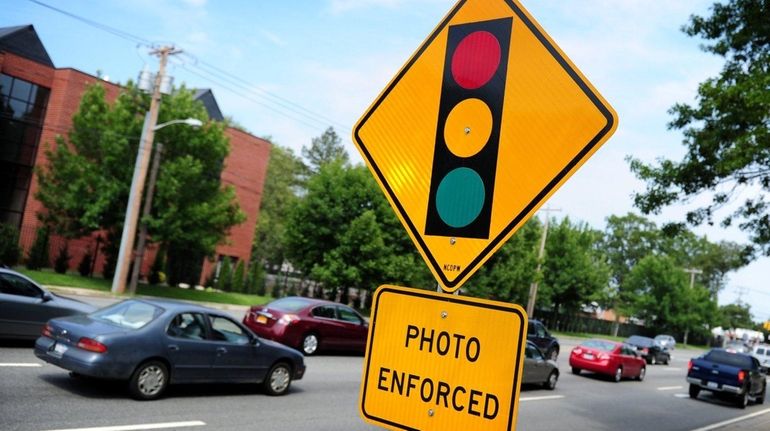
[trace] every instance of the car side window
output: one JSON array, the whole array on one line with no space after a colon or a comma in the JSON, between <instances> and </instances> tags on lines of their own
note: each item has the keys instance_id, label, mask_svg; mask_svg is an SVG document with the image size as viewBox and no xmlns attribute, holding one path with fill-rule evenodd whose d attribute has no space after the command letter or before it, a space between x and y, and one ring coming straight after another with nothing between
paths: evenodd
<instances>
[{"instance_id":1,"label":"car side window","mask_svg":"<svg viewBox=\"0 0 770 431\"><path fill-rule=\"evenodd\" d=\"M345 307L339 307L337 308L339 315L339 320L358 324L362 324L362 320L352 309Z\"/></svg>"},{"instance_id":2,"label":"car side window","mask_svg":"<svg viewBox=\"0 0 770 431\"><path fill-rule=\"evenodd\" d=\"M311 313L315 317L331 318L332 319L336 318L335 311L332 306L319 306L314 308Z\"/></svg>"},{"instance_id":3,"label":"car side window","mask_svg":"<svg viewBox=\"0 0 770 431\"><path fill-rule=\"evenodd\" d=\"M173 337L188 339L199 340L205 339L205 318L199 313L181 313L174 317L167 330L167 334Z\"/></svg>"},{"instance_id":4,"label":"car side window","mask_svg":"<svg viewBox=\"0 0 770 431\"><path fill-rule=\"evenodd\" d=\"M249 336L243 329L234 322L229 319L222 316L210 316L211 327L212 329L212 339L219 341L225 341L236 344L249 344Z\"/></svg>"},{"instance_id":5,"label":"car side window","mask_svg":"<svg viewBox=\"0 0 770 431\"><path fill-rule=\"evenodd\" d=\"M542 355L538 349L533 346L527 345L526 347L525 354L527 358L534 359L543 359Z\"/></svg>"},{"instance_id":6,"label":"car side window","mask_svg":"<svg viewBox=\"0 0 770 431\"><path fill-rule=\"evenodd\" d=\"M4 273L0 275L0 293L29 297L39 297L43 294L37 287L30 283L28 281L14 275Z\"/></svg>"},{"instance_id":7,"label":"car side window","mask_svg":"<svg viewBox=\"0 0 770 431\"><path fill-rule=\"evenodd\" d=\"M537 336L540 337L545 337L547 336L546 331L544 326L540 324L536 324Z\"/></svg>"}]
</instances>

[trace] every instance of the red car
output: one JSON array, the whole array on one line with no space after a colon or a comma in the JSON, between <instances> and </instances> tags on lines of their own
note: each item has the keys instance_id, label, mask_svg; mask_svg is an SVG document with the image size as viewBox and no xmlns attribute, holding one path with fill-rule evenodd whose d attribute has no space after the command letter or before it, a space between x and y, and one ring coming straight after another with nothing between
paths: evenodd
<instances>
[{"instance_id":1,"label":"red car","mask_svg":"<svg viewBox=\"0 0 770 431\"><path fill-rule=\"evenodd\" d=\"M618 342L597 339L593 339L584 342L573 349L568 360L574 374L580 374L581 369L611 376L617 383L623 378L633 378L643 381L646 371L645 361L636 355L636 349L628 345Z\"/></svg>"},{"instance_id":2,"label":"red car","mask_svg":"<svg viewBox=\"0 0 770 431\"><path fill-rule=\"evenodd\" d=\"M306 355L312 355L321 350L344 350L364 352L368 333L368 324L362 316L350 307L335 302L303 297L285 297L263 306L252 306L243 319L243 323L260 336L302 351Z\"/></svg>"}]
</instances>

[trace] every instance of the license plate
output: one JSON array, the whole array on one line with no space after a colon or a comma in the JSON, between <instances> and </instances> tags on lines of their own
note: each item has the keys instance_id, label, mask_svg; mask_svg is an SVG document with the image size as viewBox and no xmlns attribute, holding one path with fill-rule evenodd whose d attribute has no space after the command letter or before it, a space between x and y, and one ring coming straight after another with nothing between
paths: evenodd
<instances>
[{"instance_id":1,"label":"license plate","mask_svg":"<svg viewBox=\"0 0 770 431\"><path fill-rule=\"evenodd\" d=\"M710 388L716 389L719 386L718 383L714 382L707 382L707 387Z\"/></svg>"},{"instance_id":2,"label":"license plate","mask_svg":"<svg viewBox=\"0 0 770 431\"><path fill-rule=\"evenodd\" d=\"M68 349L69 348L65 345L58 343L53 346L53 348L48 353L53 356L58 357L60 358Z\"/></svg>"},{"instance_id":3,"label":"license plate","mask_svg":"<svg viewBox=\"0 0 770 431\"><path fill-rule=\"evenodd\" d=\"M257 323L259 323L263 324L267 323L267 317L263 315L259 315L257 318Z\"/></svg>"},{"instance_id":4,"label":"license plate","mask_svg":"<svg viewBox=\"0 0 770 431\"><path fill-rule=\"evenodd\" d=\"M589 353L587 353L582 356L586 359L592 360L594 359L594 355Z\"/></svg>"}]
</instances>

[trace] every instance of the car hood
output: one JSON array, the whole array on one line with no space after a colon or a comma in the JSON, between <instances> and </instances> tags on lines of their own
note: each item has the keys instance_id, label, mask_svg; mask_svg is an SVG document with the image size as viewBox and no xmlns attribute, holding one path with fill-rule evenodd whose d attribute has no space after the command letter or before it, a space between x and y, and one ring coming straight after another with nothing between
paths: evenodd
<instances>
[{"instance_id":1,"label":"car hood","mask_svg":"<svg viewBox=\"0 0 770 431\"><path fill-rule=\"evenodd\" d=\"M55 301L58 306L62 306L81 313L86 314L96 311L98 307L92 305L79 300L78 300L52 293Z\"/></svg>"}]
</instances>

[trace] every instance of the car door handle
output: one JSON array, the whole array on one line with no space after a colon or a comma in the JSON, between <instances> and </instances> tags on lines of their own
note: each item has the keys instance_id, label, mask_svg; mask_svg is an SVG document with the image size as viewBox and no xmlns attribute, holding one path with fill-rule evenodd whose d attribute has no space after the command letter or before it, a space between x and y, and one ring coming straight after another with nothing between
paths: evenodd
<instances>
[{"instance_id":1,"label":"car door handle","mask_svg":"<svg viewBox=\"0 0 770 431\"><path fill-rule=\"evenodd\" d=\"M225 354L227 353L227 349L224 347L218 347L216 350L217 354Z\"/></svg>"},{"instance_id":2,"label":"car door handle","mask_svg":"<svg viewBox=\"0 0 770 431\"><path fill-rule=\"evenodd\" d=\"M179 346L175 345L169 345L168 347L169 351L175 352L180 350Z\"/></svg>"}]
</instances>

